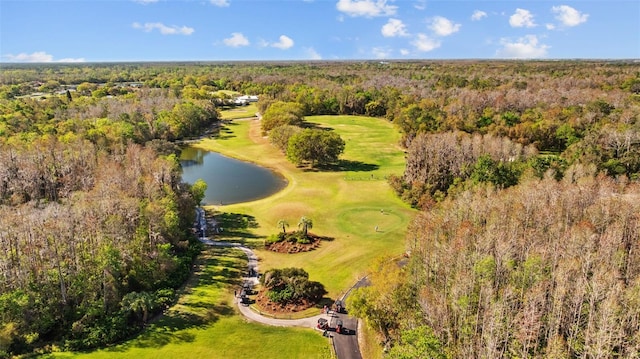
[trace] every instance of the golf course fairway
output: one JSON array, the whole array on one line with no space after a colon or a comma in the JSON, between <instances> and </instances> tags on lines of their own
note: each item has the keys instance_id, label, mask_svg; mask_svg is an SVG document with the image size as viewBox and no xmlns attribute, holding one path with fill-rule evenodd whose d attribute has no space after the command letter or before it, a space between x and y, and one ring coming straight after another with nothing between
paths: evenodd
<instances>
[{"instance_id":1,"label":"golf course fairway","mask_svg":"<svg viewBox=\"0 0 640 359\"><path fill-rule=\"evenodd\" d=\"M358 279L366 275L370 265L379 257L393 258L404 254L406 228L416 212L395 195L387 182L387 177L392 174L401 175L405 166L404 152L398 145L400 135L389 121L367 117L347 116L313 116L305 118L308 123L336 131L346 143L340 164L330 169L297 168L261 134L259 119L224 122L218 134L190 145L270 168L286 178L288 185L281 191L267 198L247 203L205 206L209 216L213 214L226 230L213 239L241 243L253 249L259 258L259 270L263 272L270 268L301 267L309 273L311 280L322 283L328 292L327 297L333 300L345 294ZM246 270L246 258L240 250L208 247L200 256L192 277L181 291L178 303L150 323L139 336L119 345L86 353L57 352L44 357L69 358L262 358L331 358L331 343L317 331L301 328L271 327L249 322L240 315L233 303L233 294ZM263 249L266 237L282 230L277 224L282 219L290 224L288 231L297 230L297 223L303 215L313 221L312 233L329 238L313 251L293 254L276 253ZM320 313L318 307L297 315L312 315Z\"/></svg>"}]
</instances>

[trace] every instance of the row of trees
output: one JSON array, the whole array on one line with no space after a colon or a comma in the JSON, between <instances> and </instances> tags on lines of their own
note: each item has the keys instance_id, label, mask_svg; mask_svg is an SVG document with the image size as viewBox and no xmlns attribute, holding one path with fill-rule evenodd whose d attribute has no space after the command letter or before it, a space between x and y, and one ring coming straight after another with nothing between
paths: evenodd
<instances>
[{"instance_id":1,"label":"row of trees","mask_svg":"<svg viewBox=\"0 0 640 359\"><path fill-rule=\"evenodd\" d=\"M269 139L272 144L282 151L291 162L297 165L308 164L312 167L336 163L340 155L344 152L345 143L339 135L329 129L311 128L302 128L306 125L303 117L302 107L296 103L262 101L259 105L264 109L264 114L261 118L261 126L263 134L269 134Z\"/></svg>"},{"instance_id":2,"label":"row of trees","mask_svg":"<svg viewBox=\"0 0 640 359\"><path fill-rule=\"evenodd\" d=\"M143 87L121 97L131 96L140 99L148 97L135 95L142 91L160 90L165 94L163 101L187 100L219 104L220 89L259 94L265 103L260 111L268 120L267 104L277 101L296 104L295 117L319 114L362 114L385 118L396 123L404 134L406 147L421 132L460 131L506 137L523 145L533 145L541 152L566 153L565 160L571 164L583 157L611 175L623 174L630 177L640 170L637 120L640 77L636 64L624 62L557 61L551 62L510 62L490 61L481 63L416 61L381 64L376 62L343 63L335 62L306 63L218 64L119 64L112 67L100 65L52 65L47 68L4 64L0 77L0 93L14 94L17 86L22 94L38 90L45 84L57 82L60 86L136 82L142 83ZM165 133L170 118L156 123L155 114L147 117L149 132L159 131L166 138L180 137L181 128ZM23 120L0 121L0 133L14 133L13 127L28 122ZM113 100L105 97L93 100ZM31 114L52 112L48 110Z\"/></svg>"},{"instance_id":3,"label":"row of trees","mask_svg":"<svg viewBox=\"0 0 640 359\"><path fill-rule=\"evenodd\" d=\"M172 140L198 135L206 128L219 119L219 112L213 103L206 101L183 100L173 97L166 90L151 90L141 89L134 93L121 97L99 99L88 97L76 97L73 101L69 101L63 96L52 96L44 99L24 98L3 101L0 110L0 135L4 141L30 141L42 136L55 136L66 142L77 137L85 138L105 149L131 141L142 144L155 139Z\"/></svg>"}]
</instances>

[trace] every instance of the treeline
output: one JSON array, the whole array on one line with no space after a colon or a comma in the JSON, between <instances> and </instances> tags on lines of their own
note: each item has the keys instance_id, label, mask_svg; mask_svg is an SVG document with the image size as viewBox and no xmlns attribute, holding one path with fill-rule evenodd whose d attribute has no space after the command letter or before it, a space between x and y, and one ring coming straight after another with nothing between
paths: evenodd
<instances>
[{"instance_id":1,"label":"treeline","mask_svg":"<svg viewBox=\"0 0 640 359\"><path fill-rule=\"evenodd\" d=\"M130 142L142 144L155 139L172 140L198 135L219 118L218 110L212 101L196 100L187 100L173 97L167 90L153 89L141 89L123 96L94 98L90 96L75 95L51 95L44 98L20 98L0 101L3 105L0 109L0 135L3 142L22 141L27 142L40 137L54 136L65 142L79 137L87 139L106 150L115 145Z\"/></svg>"},{"instance_id":2,"label":"treeline","mask_svg":"<svg viewBox=\"0 0 640 359\"><path fill-rule=\"evenodd\" d=\"M640 191L638 184L594 174L594 168L571 167L562 182L551 178L531 179L520 185L498 192L488 188L469 191L444 201L436 208L421 213L410 226L407 247L411 253L410 264L401 268L394 262L378 268L373 286L355 294L354 309L383 332L393 358L417 357L486 358L514 357L523 358L636 358L640 352ZM423 337L415 337L416 329L423 332Z\"/></svg>"},{"instance_id":3,"label":"treeline","mask_svg":"<svg viewBox=\"0 0 640 359\"><path fill-rule=\"evenodd\" d=\"M115 84L121 82L140 82L147 88L162 88L176 97L195 99L219 98L218 90L238 91L302 105L304 115L337 114L352 114L382 117L397 123L409 139L418 132L457 130L505 135L523 144L535 144L540 151L552 150L560 151L577 139L584 138L596 122L627 124L634 118L640 86L638 65L632 62L538 61L519 62L515 61L408 61L387 63L369 62L266 63L118 64L111 66L95 64L69 66L53 64L47 68L4 64L0 77L0 97L10 98L16 94L15 87L20 86L19 94L25 95L52 80L64 86L86 83Z\"/></svg>"}]
</instances>

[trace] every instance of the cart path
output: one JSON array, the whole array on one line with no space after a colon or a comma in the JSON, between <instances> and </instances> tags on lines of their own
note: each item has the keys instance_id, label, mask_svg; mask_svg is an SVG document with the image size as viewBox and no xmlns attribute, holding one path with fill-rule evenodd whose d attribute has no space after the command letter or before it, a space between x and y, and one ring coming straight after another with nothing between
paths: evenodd
<instances>
[{"instance_id":1,"label":"cart path","mask_svg":"<svg viewBox=\"0 0 640 359\"><path fill-rule=\"evenodd\" d=\"M249 320L267 325L286 327L301 327L317 329L317 325L318 319L323 318L327 319L330 323L330 327L335 327L338 320L343 321L343 326L349 334L344 335L329 331L328 334L331 338L333 347L338 359L362 359L359 347L357 332L358 323L358 319L342 313L337 313L334 311L329 311L328 313L300 319L281 319L265 316L253 310L248 306L243 305L240 298L235 298L236 303L239 310L242 315ZM198 237L203 244L211 246L234 248L240 249L247 255L248 261L248 275L243 278L243 284L258 285L258 260L256 255L251 249L238 243L228 242L220 242L212 240L206 237ZM363 277L353 288L361 286L365 284L365 280ZM349 293L351 289L340 299L343 301Z\"/></svg>"},{"instance_id":2,"label":"cart path","mask_svg":"<svg viewBox=\"0 0 640 359\"><path fill-rule=\"evenodd\" d=\"M333 315L327 314L321 314L311 317L296 319L281 319L265 316L253 310L248 306L242 305L241 298L234 298L241 314L247 318L257 322L274 326L289 326L300 327L315 328L319 318L325 318L330 321ZM205 237L199 238L202 243L206 245L212 246L234 248L242 250L248 256L248 266L249 272L253 271L256 275L243 277L243 283L255 286L259 283L257 275L258 271L257 257L251 249L238 243L228 242L218 242Z\"/></svg>"}]
</instances>

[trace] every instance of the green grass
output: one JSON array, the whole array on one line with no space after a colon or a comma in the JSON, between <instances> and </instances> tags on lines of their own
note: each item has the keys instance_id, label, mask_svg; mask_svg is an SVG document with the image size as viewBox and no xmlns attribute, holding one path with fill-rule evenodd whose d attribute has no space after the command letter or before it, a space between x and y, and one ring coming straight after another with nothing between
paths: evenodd
<instances>
[{"instance_id":1,"label":"green grass","mask_svg":"<svg viewBox=\"0 0 640 359\"><path fill-rule=\"evenodd\" d=\"M55 353L44 356L46 358L134 358L138 359L155 358L331 358L331 352L328 340L312 329L273 327L248 323L237 313L232 301L234 285L238 285L239 272L246 268L246 257L240 250L218 249L207 249L200 258L201 263L177 304L147 327L141 335L120 345L87 353Z\"/></svg>"},{"instance_id":2,"label":"green grass","mask_svg":"<svg viewBox=\"0 0 640 359\"><path fill-rule=\"evenodd\" d=\"M231 120L238 119L255 117L256 112L258 112L257 107L255 103L250 103L245 106L239 106L227 109L221 110L221 117L226 120Z\"/></svg>"},{"instance_id":3,"label":"green grass","mask_svg":"<svg viewBox=\"0 0 640 359\"><path fill-rule=\"evenodd\" d=\"M248 203L215 207L216 212L251 215L255 222L244 242L255 246L262 270L278 267L302 267L310 273L310 279L324 284L329 293L329 297L336 298L348 290L355 281L363 276L375 258L382 256L399 256L405 251L405 231L415 212L396 197L385 179L391 174L402 174L405 162L404 153L397 145L400 135L389 122L374 118L350 116L312 116L305 119L312 124L333 129L345 140L346 144L341 164L321 171L295 167L260 134L259 120L233 122L224 128L221 137L202 140L196 146L272 168L284 176L289 182L289 186L282 191L268 198ZM313 220L312 232L333 239L322 244L319 249L312 252L296 254L278 254L260 248L265 237L280 230L276 225L279 219L286 219L291 226L288 230L294 230L301 216L305 216ZM380 232L374 232L377 225Z\"/></svg>"}]
</instances>

